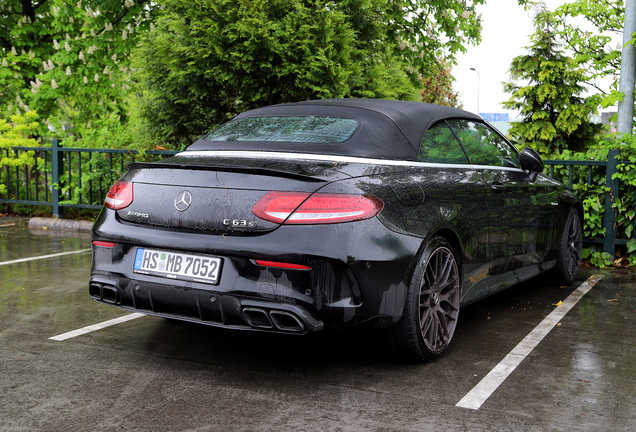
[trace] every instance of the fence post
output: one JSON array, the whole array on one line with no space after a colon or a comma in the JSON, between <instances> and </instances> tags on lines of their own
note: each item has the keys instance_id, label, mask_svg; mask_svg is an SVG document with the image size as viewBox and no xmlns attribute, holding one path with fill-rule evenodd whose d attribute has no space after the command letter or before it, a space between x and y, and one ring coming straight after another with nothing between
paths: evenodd
<instances>
[{"instance_id":1,"label":"fence post","mask_svg":"<svg viewBox=\"0 0 636 432\"><path fill-rule=\"evenodd\" d=\"M605 195L604 225L606 232L604 242L604 252L608 252L612 257L612 261L614 260L616 237L615 217L616 219L615 211L612 207L612 205L619 196L619 179L612 179L612 177L617 171L618 159L620 151L616 149L614 149L609 151L606 175L606 187L611 189Z\"/></svg>"},{"instance_id":2,"label":"fence post","mask_svg":"<svg viewBox=\"0 0 636 432\"><path fill-rule=\"evenodd\" d=\"M52 178L52 212L54 218L60 218L62 215L62 209L59 205L60 197L60 178L63 168L63 154L59 150L60 145L58 140L54 139L51 142L51 156Z\"/></svg>"}]
</instances>

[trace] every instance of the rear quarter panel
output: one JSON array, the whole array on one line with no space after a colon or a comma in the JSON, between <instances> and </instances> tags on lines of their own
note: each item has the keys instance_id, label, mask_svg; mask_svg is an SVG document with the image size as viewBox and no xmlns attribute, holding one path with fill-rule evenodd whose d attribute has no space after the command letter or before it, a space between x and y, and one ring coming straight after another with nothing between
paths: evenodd
<instances>
[{"instance_id":1,"label":"rear quarter panel","mask_svg":"<svg viewBox=\"0 0 636 432\"><path fill-rule=\"evenodd\" d=\"M413 167L407 171L393 174L375 174L334 182L322 188L320 192L372 194L383 200L384 206L378 218L389 230L419 239L421 251L427 240L435 234L441 232L457 240L462 267L464 286L482 282L488 272L488 211L485 200L485 185L490 178L487 172L474 170L469 167L457 167L438 165L425 167ZM419 258L419 253L414 255L410 267L411 271Z\"/></svg>"}]
</instances>

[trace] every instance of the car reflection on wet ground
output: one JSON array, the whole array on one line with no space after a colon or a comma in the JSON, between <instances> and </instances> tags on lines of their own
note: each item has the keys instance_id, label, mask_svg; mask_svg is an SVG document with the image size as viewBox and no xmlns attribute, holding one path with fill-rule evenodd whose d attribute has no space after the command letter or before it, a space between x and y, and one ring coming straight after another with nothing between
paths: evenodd
<instances>
[{"instance_id":1,"label":"car reflection on wet ground","mask_svg":"<svg viewBox=\"0 0 636 432\"><path fill-rule=\"evenodd\" d=\"M454 340L443 357L433 363L411 364L395 360L370 336L361 332L329 330L308 337L282 336L226 330L146 316L129 320L130 313L92 301L87 288L90 270L90 235L56 231L28 230L25 219L1 217L0 230L0 430L378 430L411 431L436 430L505 431L636 430L636 409L633 395L636 388L636 351L634 342L636 314L636 272L632 270L605 271L585 268L574 285L567 287L554 286L549 275L539 277L462 309ZM462 407L457 404L486 378L505 358L578 288L593 276L596 283L556 324L476 410ZM50 338L126 316L127 321L55 341Z\"/></svg>"}]
</instances>

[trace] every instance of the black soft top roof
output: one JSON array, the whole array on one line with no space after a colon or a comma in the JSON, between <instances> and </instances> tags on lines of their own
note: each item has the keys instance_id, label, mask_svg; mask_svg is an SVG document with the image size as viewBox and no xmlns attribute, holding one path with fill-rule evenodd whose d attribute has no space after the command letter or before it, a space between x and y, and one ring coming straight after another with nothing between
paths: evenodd
<instances>
[{"instance_id":1,"label":"black soft top roof","mask_svg":"<svg viewBox=\"0 0 636 432\"><path fill-rule=\"evenodd\" d=\"M269 106L248 111L239 115L234 119L269 116L321 116L340 117L356 119L362 124L355 133L346 141L339 143L320 144L312 143L261 142L245 141L207 141L200 139L189 147L186 151L203 150L249 150L293 152L406 160L416 160L424 134L431 125L442 119L461 118L482 122L481 117L463 110L438 105L405 101L370 99L326 99Z\"/></svg>"}]
</instances>

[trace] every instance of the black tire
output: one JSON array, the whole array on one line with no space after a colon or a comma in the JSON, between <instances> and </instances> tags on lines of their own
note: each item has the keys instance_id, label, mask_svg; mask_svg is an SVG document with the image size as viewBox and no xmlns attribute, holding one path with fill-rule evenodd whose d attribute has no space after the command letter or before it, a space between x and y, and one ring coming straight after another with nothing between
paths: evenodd
<instances>
[{"instance_id":1,"label":"black tire","mask_svg":"<svg viewBox=\"0 0 636 432\"><path fill-rule=\"evenodd\" d=\"M386 340L393 351L401 357L411 360L430 361L440 356L449 344L456 328L459 311L461 286L459 266L452 246L443 237L433 237L426 246L414 271L407 296L403 316L397 324L385 331Z\"/></svg>"},{"instance_id":2,"label":"black tire","mask_svg":"<svg viewBox=\"0 0 636 432\"><path fill-rule=\"evenodd\" d=\"M583 236L583 228L580 216L577 210L572 208L569 214L562 234L557 256L555 271L556 274L561 281L569 285L574 281L578 273L581 264Z\"/></svg>"}]
</instances>

